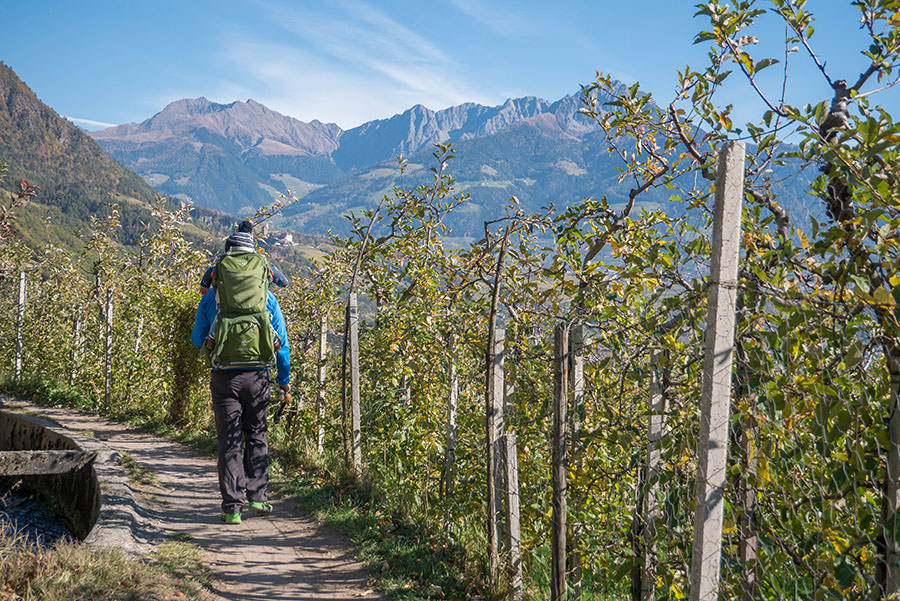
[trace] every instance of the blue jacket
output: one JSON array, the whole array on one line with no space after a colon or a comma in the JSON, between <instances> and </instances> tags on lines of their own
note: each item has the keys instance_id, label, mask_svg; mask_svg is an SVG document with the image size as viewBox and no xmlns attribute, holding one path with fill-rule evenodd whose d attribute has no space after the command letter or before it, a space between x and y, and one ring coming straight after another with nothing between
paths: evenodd
<instances>
[{"instance_id":1,"label":"blue jacket","mask_svg":"<svg viewBox=\"0 0 900 601\"><path fill-rule=\"evenodd\" d=\"M290 365L290 353L285 322L279 305L273 293L268 291L267 308L271 316L271 324L282 343L281 347L276 355L277 374L276 383L285 385L289 383ZM196 314L194 327L192 333L192 342L196 347L201 348L217 315L218 310L214 289L210 289L201 299Z\"/></svg>"}]
</instances>

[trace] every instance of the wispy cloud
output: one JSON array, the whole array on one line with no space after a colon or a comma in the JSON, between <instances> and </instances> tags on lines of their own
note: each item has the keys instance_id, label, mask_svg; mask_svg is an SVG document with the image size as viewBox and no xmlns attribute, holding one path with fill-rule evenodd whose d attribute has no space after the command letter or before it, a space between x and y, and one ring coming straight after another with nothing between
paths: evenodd
<instances>
[{"instance_id":1,"label":"wispy cloud","mask_svg":"<svg viewBox=\"0 0 900 601\"><path fill-rule=\"evenodd\" d=\"M99 129L111 127L114 127L116 124L75 117L66 116L64 117L77 125L81 125L86 129Z\"/></svg>"},{"instance_id":2,"label":"wispy cloud","mask_svg":"<svg viewBox=\"0 0 900 601\"><path fill-rule=\"evenodd\" d=\"M277 34L267 41L239 32L228 32L220 57L230 64L240 85L227 81L220 82L223 91L241 91L276 110L306 120L313 118L336 122L345 127L351 127L371 119L388 117L400 107L419 103L437 109L467 101L491 102L499 99L486 97L465 75L461 66L447 52L362 0L339 0L336 10L299 9L288 3L260 2Z\"/></svg>"},{"instance_id":3,"label":"wispy cloud","mask_svg":"<svg viewBox=\"0 0 900 601\"><path fill-rule=\"evenodd\" d=\"M450 4L461 12L485 26L496 34L506 37L517 35L533 33L536 26L528 19L512 11L502 11L481 0L449 0Z\"/></svg>"}]
</instances>

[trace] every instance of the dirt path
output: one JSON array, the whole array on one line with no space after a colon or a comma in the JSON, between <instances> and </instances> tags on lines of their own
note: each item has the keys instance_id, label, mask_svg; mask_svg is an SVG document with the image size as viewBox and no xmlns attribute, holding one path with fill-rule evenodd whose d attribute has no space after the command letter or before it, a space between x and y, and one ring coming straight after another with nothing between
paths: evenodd
<instances>
[{"instance_id":1,"label":"dirt path","mask_svg":"<svg viewBox=\"0 0 900 601\"><path fill-rule=\"evenodd\" d=\"M120 424L55 408L42 407L5 398L7 409L19 408L42 414L74 431L90 431L96 439L116 450L128 453L142 466L156 475L163 488L148 487L138 500L165 535L189 535L194 543L206 551L206 560L214 575L213 592L227 600L258 600L263 601L383 599L368 585L368 575L363 565L350 555L346 539L338 533L320 525L297 511L292 501L275 498L270 500L276 510L269 516L246 515L242 525L227 527L219 521L220 501L214 461L183 445L136 431Z\"/></svg>"}]
</instances>

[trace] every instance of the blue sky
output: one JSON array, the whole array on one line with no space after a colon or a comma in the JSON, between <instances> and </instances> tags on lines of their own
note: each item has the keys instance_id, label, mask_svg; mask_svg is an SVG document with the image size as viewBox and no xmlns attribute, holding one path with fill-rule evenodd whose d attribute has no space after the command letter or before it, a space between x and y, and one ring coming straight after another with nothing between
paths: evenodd
<instances>
[{"instance_id":1,"label":"blue sky","mask_svg":"<svg viewBox=\"0 0 900 601\"><path fill-rule=\"evenodd\" d=\"M175 99L203 96L220 103L253 98L273 109L305 121L317 119L350 128L370 119L389 117L419 102L434 110L464 102L498 104L508 97L532 95L554 100L576 91L600 70L629 83L638 81L662 101L669 98L676 68L701 65L706 51L692 44L693 36L703 24L690 0L595 1L383 0L244 0L166 0L125 2L118 0L5 0L0 7L0 21L6 25L0 40L0 57L51 107L82 125L144 121ZM857 25L857 13L848 0L812 0L808 3L818 17L815 41L835 78L854 79L866 64L856 51L865 40ZM794 102L814 102L829 97L828 88L803 55L793 54L789 94ZM731 86L724 99L735 104L738 117L750 118L760 107L745 86ZM771 17L754 33L763 40L783 37L783 26ZM780 74L772 67L766 86L780 91ZM900 105L894 90L880 98L888 106Z\"/></svg>"}]
</instances>

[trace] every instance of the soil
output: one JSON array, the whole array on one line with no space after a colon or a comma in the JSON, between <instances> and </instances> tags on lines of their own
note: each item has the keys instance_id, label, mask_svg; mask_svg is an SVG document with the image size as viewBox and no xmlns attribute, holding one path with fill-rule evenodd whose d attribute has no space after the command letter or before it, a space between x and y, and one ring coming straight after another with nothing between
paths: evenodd
<instances>
[{"instance_id":1,"label":"soil","mask_svg":"<svg viewBox=\"0 0 900 601\"><path fill-rule=\"evenodd\" d=\"M92 416L5 399L7 408L39 413L76 432L90 432L97 440L115 450L129 454L139 465L155 474L159 486L141 485L136 499L145 515L155 522L162 537L171 536L189 540L204 550L214 579L212 592L223 599L271 601L384 599L372 588L366 568L351 555L347 539L339 533L302 514L290 499L269 498L275 510L269 516L245 513L242 525L225 525L220 520L220 502L215 461L184 445L140 432L123 425Z\"/></svg>"}]
</instances>

